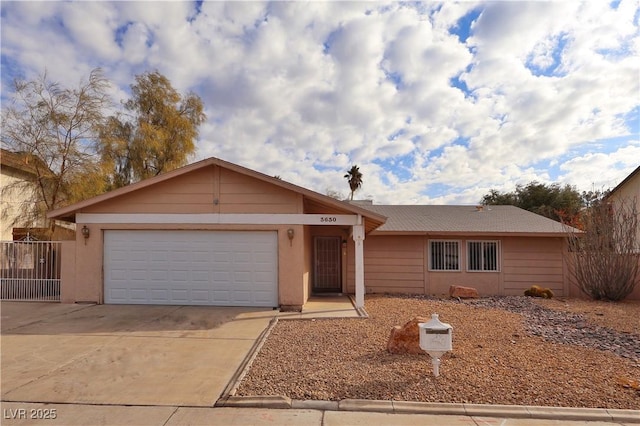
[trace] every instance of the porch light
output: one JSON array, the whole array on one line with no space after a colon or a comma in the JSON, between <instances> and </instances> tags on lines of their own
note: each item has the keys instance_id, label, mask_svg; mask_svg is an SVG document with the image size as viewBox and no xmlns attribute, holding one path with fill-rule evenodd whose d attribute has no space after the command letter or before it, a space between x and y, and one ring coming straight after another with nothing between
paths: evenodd
<instances>
[{"instance_id":1,"label":"porch light","mask_svg":"<svg viewBox=\"0 0 640 426\"><path fill-rule=\"evenodd\" d=\"M90 229L85 225L84 225L81 230L82 236L83 236L85 241L85 245L86 245L86 241L90 236Z\"/></svg>"},{"instance_id":2,"label":"porch light","mask_svg":"<svg viewBox=\"0 0 640 426\"><path fill-rule=\"evenodd\" d=\"M290 246L292 245L292 241L294 237L294 230L291 228L290 227L287 231L287 235L290 242Z\"/></svg>"}]
</instances>

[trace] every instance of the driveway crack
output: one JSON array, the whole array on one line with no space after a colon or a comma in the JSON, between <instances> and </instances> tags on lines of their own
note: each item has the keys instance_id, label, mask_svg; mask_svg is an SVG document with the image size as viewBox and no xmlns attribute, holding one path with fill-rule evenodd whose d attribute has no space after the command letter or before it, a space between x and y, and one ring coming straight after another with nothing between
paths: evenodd
<instances>
[{"instance_id":1,"label":"driveway crack","mask_svg":"<svg viewBox=\"0 0 640 426\"><path fill-rule=\"evenodd\" d=\"M175 407L175 408L172 413L171 413L163 424L163 426L165 426L169 423L172 418L177 412L180 407Z\"/></svg>"}]
</instances>

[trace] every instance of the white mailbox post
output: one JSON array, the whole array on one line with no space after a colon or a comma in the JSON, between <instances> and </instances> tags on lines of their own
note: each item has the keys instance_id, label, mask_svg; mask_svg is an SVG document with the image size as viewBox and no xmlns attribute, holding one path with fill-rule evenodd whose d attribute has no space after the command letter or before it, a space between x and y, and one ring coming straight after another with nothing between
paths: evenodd
<instances>
[{"instance_id":1,"label":"white mailbox post","mask_svg":"<svg viewBox=\"0 0 640 426\"><path fill-rule=\"evenodd\" d=\"M420 348L429 354L432 360L433 370L434 376L439 377L439 370L440 358L447 352L452 350L452 326L448 324L440 322L438 318L438 314L433 313L430 321L418 324L420 332L419 338Z\"/></svg>"}]
</instances>

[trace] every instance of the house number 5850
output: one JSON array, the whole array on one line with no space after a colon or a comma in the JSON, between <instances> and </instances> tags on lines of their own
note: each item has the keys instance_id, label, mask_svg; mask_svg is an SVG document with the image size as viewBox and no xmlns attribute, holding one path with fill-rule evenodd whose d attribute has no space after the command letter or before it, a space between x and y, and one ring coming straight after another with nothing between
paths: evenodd
<instances>
[{"instance_id":1,"label":"house number 5850","mask_svg":"<svg viewBox=\"0 0 640 426\"><path fill-rule=\"evenodd\" d=\"M322 222L320 223L324 223L337 222L337 218L335 217L321 217L320 221Z\"/></svg>"}]
</instances>

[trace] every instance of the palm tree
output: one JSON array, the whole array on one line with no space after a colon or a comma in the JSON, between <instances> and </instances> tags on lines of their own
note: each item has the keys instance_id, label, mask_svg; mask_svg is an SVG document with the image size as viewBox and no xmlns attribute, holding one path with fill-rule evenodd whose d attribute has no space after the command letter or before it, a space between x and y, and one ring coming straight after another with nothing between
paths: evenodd
<instances>
[{"instance_id":1,"label":"palm tree","mask_svg":"<svg viewBox=\"0 0 640 426\"><path fill-rule=\"evenodd\" d=\"M359 170L359 166L355 165L343 176L348 180L349 186L351 191L350 200L353 200L354 193L361 187L363 182L362 179L362 174Z\"/></svg>"}]
</instances>

